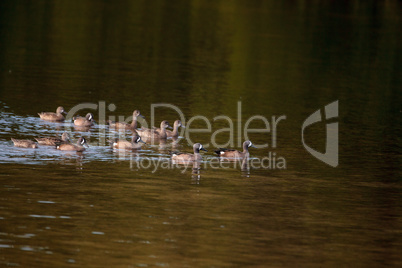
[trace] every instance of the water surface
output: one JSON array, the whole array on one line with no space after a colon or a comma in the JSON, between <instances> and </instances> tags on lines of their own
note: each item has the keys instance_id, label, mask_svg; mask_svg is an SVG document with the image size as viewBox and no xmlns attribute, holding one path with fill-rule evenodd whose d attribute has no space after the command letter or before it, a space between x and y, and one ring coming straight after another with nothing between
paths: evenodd
<instances>
[{"instance_id":1,"label":"water surface","mask_svg":"<svg viewBox=\"0 0 402 268\"><path fill-rule=\"evenodd\" d=\"M0 265L5 266L36 267L159 267L298 266L401 266L402 234L401 135L402 131L401 58L401 3L396 1L366 4L356 1L317 4L289 1L180 1L174 4L166 1L113 3L84 0L80 3L36 1L32 3L1 1L0 9ZM212 120L216 116L225 115L233 120L235 141L233 147L238 148L238 123L241 128L239 141L244 141L244 124L252 115L261 115L271 122L272 117L287 116L278 124L275 148L272 139L274 133L252 133L249 138L256 144L269 143L268 149L251 149L251 160L272 156L286 160L286 169L250 167L244 170L239 163L213 168L215 158L212 145L208 147L199 170L171 165L169 152L175 150L191 152L191 145L184 135L177 141L169 139L166 144L145 144L141 150L131 152L112 150L104 140L115 137L130 139L130 132L117 133L103 124L100 110L83 109L79 114L94 113L97 124L89 130L75 129L70 122L54 123L41 121L36 114L42 111L53 111L61 104L67 111L82 103L105 105L105 116L130 116L134 109L139 109L150 125L152 103L168 103L177 106L188 120L198 114L212 121L211 133L191 133L191 141L210 145L213 131L229 127L225 120ZM339 106L339 159L339 165L334 168L316 159L306 151L301 141L301 125L311 113L338 99ZM83 135L89 142L89 148L82 154L61 152L49 146L42 146L35 150L12 147L11 137L29 139L41 136L59 136L65 131L69 131L74 141ZM321 153L325 150L325 122L306 129L306 143ZM155 123L165 119L172 123L179 117L172 109L160 108L155 110ZM226 144L231 134L223 132L215 136L219 144ZM189 128L206 128L205 122L196 119ZM249 128L265 128L264 122L255 120Z\"/></svg>"}]
</instances>

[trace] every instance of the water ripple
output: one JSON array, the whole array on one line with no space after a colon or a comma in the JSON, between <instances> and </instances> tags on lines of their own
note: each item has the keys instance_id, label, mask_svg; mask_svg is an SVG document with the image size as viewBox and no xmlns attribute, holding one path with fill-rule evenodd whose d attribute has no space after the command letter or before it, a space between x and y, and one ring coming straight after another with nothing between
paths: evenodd
<instances>
[{"instance_id":1,"label":"water ripple","mask_svg":"<svg viewBox=\"0 0 402 268\"><path fill-rule=\"evenodd\" d=\"M172 149L172 144L169 140L164 146L147 144L140 150L136 151L114 150L111 148L107 141L116 137L130 139L130 132L126 132L122 133L114 131L109 131L107 126L103 125L96 125L88 131L84 131L81 129L76 129L71 122L58 123L54 122L48 122L41 120L37 117L28 116L26 117L13 114L0 109L0 163L39 164L45 165L54 162L65 165L78 164L93 161L100 161L129 160L138 159L144 156L150 157L150 159L169 158L168 150ZM82 154L72 152L60 151L51 146L39 145L37 149L30 149L14 147L11 138L35 140L33 138L46 136L51 137L60 136L65 131L69 132L72 141L75 142L79 137L83 136L88 140L89 148Z\"/></svg>"}]
</instances>

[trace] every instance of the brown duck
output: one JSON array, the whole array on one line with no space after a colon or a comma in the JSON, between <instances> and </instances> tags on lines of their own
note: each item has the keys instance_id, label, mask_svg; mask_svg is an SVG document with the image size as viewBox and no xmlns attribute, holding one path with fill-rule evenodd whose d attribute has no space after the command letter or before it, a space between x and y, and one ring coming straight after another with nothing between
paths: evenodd
<instances>
[{"instance_id":1,"label":"brown duck","mask_svg":"<svg viewBox=\"0 0 402 268\"><path fill-rule=\"evenodd\" d=\"M60 106L59 106L56 111L56 113L50 112L46 112L38 113L40 119L48 121L56 121L60 122L65 120L63 114L67 114L64 110L64 108Z\"/></svg>"},{"instance_id":2,"label":"brown duck","mask_svg":"<svg viewBox=\"0 0 402 268\"><path fill-rule=\"evenodd\" d=\"M203 146L203 145L199 143L195 143L193 146L193 150L194 154L188 153L182 153L178 152L172 153L172 160L181 162L198 161L202 160L202 156L200 154L200 150L207 151Z\"/></svg>"},{"instance_id":3,"label":"brown duck","mask_svg":"<svg viewBox=\"0 0 402 268\"><path fill-rule=\"evenodd\" d=\"M167 138L167 134L166 129L169 128L173 128L169 125L168 121L164 120L165 121L162 121L160 125L160 129L137 129L138 134L146 138L157 139L165 139Z\"/></svg>"},{"instance_id":4,"label":"brown duck","mask_svg":"<svg viewBox=\"0 0 402 268\"><path fill-rule=\"evenodd\" d=\"M86 113L88 114L84 117L80 117L80 116L74 118L74 125L77 126L89 127L93 125L94 125L93 115L90 113Z\"/></svg>"},{"instance_id":5,"label":"brown duck","mask_svg":"<svg viewBox=\"0 0 402 268\"><path fill-rule=\"evenodd\" d=\"M55 146L58 144L64 143L68 143L70 142L70 138L68 133L66 132L64 132L61 137L62 138L56 137L47 137L35 138L36 141L41 145L48 145Z\"/></svg>"},{"instance_id":6,"label":"brown duck","mask_svg":"<svg viewBox=\"0 0 402 268\"><path fill-rule=\"evenodd\" d=\"M81 152L85 151L85 147L83 146L87 146L86 138L82 137L77 141L77 144L68 143L64 143L56 145L56 149L64 151L72 151Z\"/></svg>"},{"instance_id":7,"label":"brown duck","mask_svg":"<svg viewBox=\"0 0 402 268\"><path fill-rule=\"evenodd\" d=\"M179 127L185 128L184 124L183 126L180 120L176 120L173 125L173 131L169 130L166 130L167 137L178 137L179 135L179 130L178 132ZM160 131L160 128L154 128L155 130Z\"/></svg>"},{"instance_id":8,"label":"brown duck","mask_svg":"<svg viewBox=\"0 0 402 268\"><path fill-rule=\"evenodd\" d=\"M134 110L133 115L132 123L130 124L123 122L116 122L109 120L107 122L111 128L122 129L130 129L134 130L137 129L137 118L140 117L144 118L143 114L142 116L139 110Z\"/></svg>"},{"instance_id":9,"label":"brown duck","mask_svg":"<svg viewBox=\"0 0 402 268\"><path fill-rule=\"evenodd\" d=\"M248 148L251 147L256 148L252 143L252 142L248 140L243 143L243 152L237 151L239 150L230 149L220 148L217 150L215 150L215 152L218 156L228 158L242 158L249 157L249 153Z\"/></svg>"},{"instance_id":10,"label":"brown duck","mask_svg":"<svg viewBox=\"0 0 402 268\"><path fill-rule=\"evenodd\" d=\"M146 142L142 141L141 137L136 134L135 135L134 134L130 143L129 141L122 139L117 139L119 138L114 139L112 143L112 147L118 149L140 149L141 147L141 143L145 143Z\"/></svg>"},{"instance_id":11,"label":"brown duck","mask_svg":"<svg viewBox=\"0 0 402 268\"><path fill-rule=\"evenodd\" d=\"M37 144L33 141L31 140L17 139L11 138L11 139L13 142L15 147L28 148L38 148Z\"/></svg>"}]
</instances>

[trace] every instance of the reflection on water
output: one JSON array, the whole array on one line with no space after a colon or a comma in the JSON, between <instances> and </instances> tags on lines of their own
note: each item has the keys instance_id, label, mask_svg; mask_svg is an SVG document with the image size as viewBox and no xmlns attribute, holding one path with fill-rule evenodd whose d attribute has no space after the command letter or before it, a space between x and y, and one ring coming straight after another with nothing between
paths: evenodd
<instances>
[{"instance_id":1,"label":"reflection on water","mask_svg":"<svg viewBox=\"0 0 402 268\"><path fill-rule=\"evenodd\" d=\"M401 3L397 1L363 3L359 1L330 1L316 5L301 1L183 1L174 3L163 1L81 1L80 6L71 1L36 1L29 4L5 0L0 2L0 266L53 267L72 265L83 267L136 267L305 266L401 266L402 231L401 143L402 123L401 108ZM105 140L116 138L130 140L132 132L110 130L102 120L125 120L138 108L148 121L139 120L140 125L150 122L151 104L169 103L177 106L184 113L186 129L208 129L204 121L188 119L201 115L211 121L211 132L190 133L190 137L149 142L139 150L113 150ZM185 166L172 164L170 151L192 152L191 143L210 144L214 131L233 126L234 132L223 131L214 136L216 143L239 149L240 145L227 143L231 135L244 142L246 121L255 115L270 119L286 116L278 125L275 136L272 127L267 133L248 133L254 144L269 144L269 148L252 150L249 160L230 163L221 162L211 152L203 154L203 161ZM339 167L332 168L311 156L302 146L300 132L303 121L315 111L339 100ZM83 135L91 146L84 153L62 152L48 146L31 149L15 148L10 137L30 139L41 136L59 136L65 131L70 132L73 142ZM82 115L91 112L99 123L89 129L74 127L71 122L51 123L39 120L37 112L52 111L60 105L69 110L81 103L100 105L98 110L85 109L77 112ZM306 143L321 153L326 148L325 122L306 129ZM254 167L255 160L273 157L286 159L286 169ZM174 109L156 108L154 122L182 120ZM257 129L266 128L263 120L253 120L248 127ZM109 118L100 117L101 106Z\"/></svg>"},{"instance_id":2,"label":"reflection on water","mask_svg":"<svg viewBox=\"0 0 402 268\"><path fill-rule=\"evenodd\" d=\"M308 178L287 173L268 176L255 174L249 178L238 176L237 171L222 171L195 170L191 167L187 172L167 170L162 173L131 171L126 168L125 163L93 162L87 164L83 172L68 168L37 166L35 173L40 179L34 180L27 175L33 171L25 165L9 167L18 169L7 173L2 179L1 195L2 203L2 229L0 237L7 263L18 263L23 266L28 265L31 257L20 252L28 248L45 264L64 263L71 259L81 266L89 265L98 266L107 261L113 265L129 265L166 263L175 266L198 266L201 261L208 265L220 262L239 264L244 262L257 264L266 261L275 261L276 256L283 256L287 263L312 262L350 263L355 261L355 255L359 255L361 262L369 264L376 258L390 264L399 262L400 237L396 234L401 213L399 199L402 188L378 184L368 184L358 180L353 181L340 178L328 181L317 178ZM323 254L318 257L310 250L321 250ZM214 259L202 260L204 256L213 255Z\"/></svg>"}]
</instances>

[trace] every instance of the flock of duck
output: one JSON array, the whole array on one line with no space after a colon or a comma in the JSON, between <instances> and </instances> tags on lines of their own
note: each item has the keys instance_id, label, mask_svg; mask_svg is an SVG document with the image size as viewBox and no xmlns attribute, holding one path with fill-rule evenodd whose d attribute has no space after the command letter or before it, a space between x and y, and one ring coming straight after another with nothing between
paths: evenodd
<instances>
[{"instance_id":1,"label":"flock of duck","mask_svg":"<svg viewBox=\"0 0 402 268\"><path fill-rule=\"evenodd\" d=\"M179 136L179 127L185 128L179 119L175 121L172 128L167 120L162 121L159 128L155 127L151 128L137 128L137 117L145 117L136 109L133 113L132 123L107 121L109 128L118 129L131 130L133 134L131 142L124 139L115 138L114 140L109 141L112 147L118 149L140 149L141 145L150 140L165 140L169 137L176 138ZM11 139L16 147L29 148L38 148L38 144L43 145L52 146L58 150L82 152L88 147L85 137L80 137L76 144L72 143L68 133L64 132L61 137L43 137L35 138L36 142L25 139ZM255 147L250 140L243 143L243 152L233 149L220 148L214 151L219 157L236 159L249 157L248 147ZM193 145L193 154L189 153L177 152L172 153L172 160L179 161L197 161L202 159L200 151L207 151L200 142ZM38 113L40 119L53 122L64 122L66 113L63 107L58 107L56 112L46 112ZM78 127L90 127L94 125L93 115L89 113L84 117L73 117L73 124ZM173 129L168 131L168 128Z\"/></svg>"}]
</instances>

